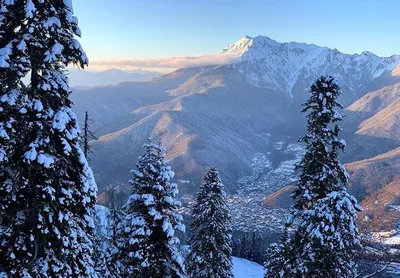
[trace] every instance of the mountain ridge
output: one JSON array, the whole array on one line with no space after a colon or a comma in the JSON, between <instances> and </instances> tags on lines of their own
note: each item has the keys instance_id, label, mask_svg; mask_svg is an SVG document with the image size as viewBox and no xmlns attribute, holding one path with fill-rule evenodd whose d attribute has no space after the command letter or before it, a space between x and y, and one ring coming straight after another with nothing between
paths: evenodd
<instances>
[{"instance_id":1,"label":"mountain ridge","mask_svg":"<svg viewBox=\"0 0 400 278\"><path fill-rule=\"evenodd\" d=\"M346 54L331 48L318 46L314 44L299 43L295 42L284 43L280 43L265 36L250 37L246 36L223 49L220 53L222 55L236 55L238 58L235 63L244 74L248 82L256 86L265 87L269 87L275 82L275 88L287 93L289 98L293 98L293 91L300 78L307 78L309 84L317 75L325 74L332 75L341 83L344 89L359 96L358 92L362 88L362 84L367 84L386 75L396 77L392 72L400 65L400 55L393 55L389 57L380 57L370 52L366 51L360 54ZM252 68L256 68L256 70L250 70L250 74L245 74Z\"/></svg>"},{"instance_id":2,"label":"mountain ridge","mask_svg":"<svg viewBox=\"0 0 400 278\"><path fill-rule=\"evenodd\" d=\"M249 49L243 46L249 46L256 44L261 44L275 46L275 47L284 45L295 46L294 48L307 49L305 48L312 49L322 49L329 50L334 52L338 52L344 55L357 56L373 56L379 58L387 58L400 59L400 54L395 54L388 56L380 56L370 51L365 50L360 53L347 53L339 51L337 48L333 48L326 46L321 46L313 43L299 42L295 41L285 42L279 42L267 36L260 35L253 37L246 35L235 42L225 47L219 52L220 54L227 53L236 53L237 55L241 55ZM242 52L238 46L242 46Z\"/></svg>"},{"instance_id":3,"label":"mountain ridge","mask_svg":"<svg viewBox=\"0 0 400 278\"><path fill-rule=\"evenodd\" d=\"M92 161L101 188L115 181L121 182L129 179L129 171L134 165L136 157L141 153L140 147L150 135L163 141L170 153L171 163L177 174L177 178L190 183L181 185L186 193L192 193L206 168L212 166L218 167L229 191L254 192L241 189L250 182L265 187L263 192L269 192L284 184L285 180L292 181L294 176L293 163L298 160L301 149L295 143L299 135L305 132L305 116L300 114L302 104L308 97L308 88L314 80L323 74L335 73L338 81L343 90L342 101L350 105L368 93L399 83L400 78L392 75L392 68L398 68L397 62L388 62L368 52L361 55L349 55L324 47L294 43L282 44L265 37L258 37L256 53L266 53L260 60L254 52L247 55L251 37L245 37L235 50L231 44L220 55L232 55L246 49L242 54L249 57L239 59L228 65L214 65L180 69L147 82L128 82L113 86L74 91L73 98L80 116L87 110L93 115L100 140L94 142L94 149L98 154ZM357 134L353 119L345 133L358 142L367 135ZM350 149L345 162L352 162L351 158L355 150ZM379 67L384 69L381 75L375 74ZM264 175L253 167L268 171ZM370 144L376 144L375 137Z\"/></svg>"}]
</instances>

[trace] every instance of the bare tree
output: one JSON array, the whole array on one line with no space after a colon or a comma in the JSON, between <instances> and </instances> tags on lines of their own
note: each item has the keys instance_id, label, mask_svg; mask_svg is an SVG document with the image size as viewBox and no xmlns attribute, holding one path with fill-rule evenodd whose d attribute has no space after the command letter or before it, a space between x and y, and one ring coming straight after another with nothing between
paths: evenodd
<instances>
[{"instance_id":1,"label":"bare tree","mask_svg":"<svg viewBox=\"0 0 400 278\"><path fill-rule=\"evenodd\" d=\"M98 139L96 135L92 132L90 128L90 124L94 122L89 116L89 114L87 110L85 113L84 125L83 132L83 136L81 140L82 147L84 152L84 154L87 160L90 161L89 155L92 154L93 154L93 152L91 148L90 143L92 140L96 140Z\"/></svg>"}]
</instances>

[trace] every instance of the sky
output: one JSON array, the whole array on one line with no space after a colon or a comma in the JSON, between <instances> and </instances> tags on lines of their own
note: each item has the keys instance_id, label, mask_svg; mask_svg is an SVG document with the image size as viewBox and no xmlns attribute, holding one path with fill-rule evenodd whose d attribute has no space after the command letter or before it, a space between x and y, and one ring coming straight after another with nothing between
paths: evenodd
<instances>
[{"instance_id":1,"label":"sky","mask_svg":"<svg viewBox=\"0 0 400 278\"><path fill-rule=\"evenodd\" d=\"M311 43L337 49L342 52L352 54L368 50L380 56L388 56L400 53L400 0L228 0L74 0L74 11L78 18L83 35L80 41L95 67L101 67L103 61L109 61L105 67L112 67L113 61L130 60L160 58L203 55L216 53L246 35L253 36L264 35L280 42L288 42L293 41ZM156 63L149 63L148 67L155 67ZM118 67L124 63L115 63Z\"/></svg>"}]
</instances>

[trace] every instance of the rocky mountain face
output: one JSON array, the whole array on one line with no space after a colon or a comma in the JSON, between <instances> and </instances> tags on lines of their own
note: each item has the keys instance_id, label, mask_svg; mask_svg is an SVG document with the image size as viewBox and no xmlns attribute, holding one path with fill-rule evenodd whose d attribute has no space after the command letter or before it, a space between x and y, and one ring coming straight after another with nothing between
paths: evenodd
<instances>
[{"instance_id":1,"label":"rocky mountain face","mask_svg":"<svg viewBox=\"0 0 400 278\"><path fill-rule=\"evenodd\" d=\"M129 82L98 88L75 89L72 96L77 114L81 118L87 110L94 120L93 129L100 137L93 144L95 154L92 158L92 164L100 189L111 184L125 184L129 178L129 170L134 167L138 157L142 152L141 146L149 136L162 141L167 147L169 160L177 174L177 180L183 193L192 194L196 191L203 175L209 166L217 167L230 193L235 195L235 205L241 197L263 207L263 197L273 194L265 202L271 208L286 201L290 191L280 189L296 180L294 164L300 160L304 150L297 140L305 131L305 116L301 114L301 103L308 98L308 88L314 80L323 74L334 75L343 90L341 101L346 105L343 137L349 142L347 152L342 158L353 175L351 189L362 202L392 182L398 171L399 124L397 120L400 110L400 56L382 58L368 52L350 55L342 53L335 49L300 43L279 43L269 38L260 36L255 38L245 37L221 51L218 55L230 55L236 57L233 64L183 69L158 77L147 82Z\"/></svg>"},{"instance_id":2,"label":"rocky mountain face","mask_svg":"<svg viewBox=\"0 0 400 278\"><path fill-rule=\"evenodd\" d=\"M335 49L308 44L292 42L288 43L279 43L267 37L261 36L253 38L246 36L223 50L222 54L238 55L237 67L247 81L257 87L270 88L281 93L294 101L303 101L306 96L303 91L321 74L333 75L337 80L345 93L342 100L349 104L362 95L375 89L396 82L398 75L396 71L400 63L400 56L394 56L383 58L366 51L361 54L350 55L342 53Z\"/></svg>"},{"instance_id":3,"label":"rocky mountain face","mask_svg":"<svg viewBox=\"0 0 400 278\"><path fill-rule=\"evenodd\" d=\"M359 219L361 230L374 232L389 231L393 230L395 228L400 216L400 181L397 176L392 182L384 186L380 189L368 195L368 197L363 200L360 205L363 207L363 211L360 215Z\"/></svg>"}]
</instances>

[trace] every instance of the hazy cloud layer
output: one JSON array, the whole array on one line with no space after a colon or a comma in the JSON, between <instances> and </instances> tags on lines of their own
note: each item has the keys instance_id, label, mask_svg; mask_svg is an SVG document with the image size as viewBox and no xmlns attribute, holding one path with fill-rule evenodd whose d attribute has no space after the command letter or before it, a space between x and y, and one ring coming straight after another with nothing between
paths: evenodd
<instances>
[{"instance_id":1,"label":"hazy cloud layer","mask_svg":"<svg viewBox=\"0 0 400 278\"><path fill-rule=\"evenodd\" d=\"M90 67L112 68L164 68L169 69L186 68L202 66L209 65L220 65L229 64L233 62L237 59L237 56L230 55L226 54L214 54L216 55L192 56L173 57L157 58L136 59L116 60L100 60L90 61Z\"/></svg>"}]
</instances>

